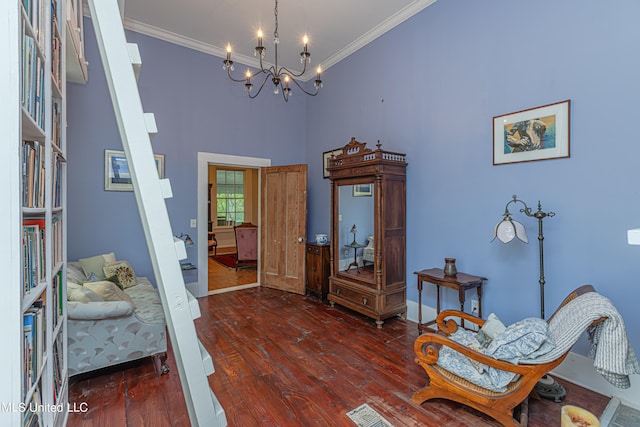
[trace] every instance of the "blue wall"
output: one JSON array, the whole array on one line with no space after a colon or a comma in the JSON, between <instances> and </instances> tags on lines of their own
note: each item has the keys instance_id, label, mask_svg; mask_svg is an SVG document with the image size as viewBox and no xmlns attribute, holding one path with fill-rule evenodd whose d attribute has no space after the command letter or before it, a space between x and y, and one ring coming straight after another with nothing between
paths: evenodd
<instances>
[{"instance_id":1,"label":"blue wall","mask_svg":"<svg viewBox=\"0 0 640 427\"><path fill-rule=\"evenodd\" d=\"M272 165L305 163L304 136L306 132L305 97L293 96L287 104L268 92L253 101L246 98L243 85L231 83L222 69L222 59L128 31L127 41L138 44L143 63L138 84L144 110L155 114L158 133L152 140L154 152L165 155L165 176L170 179L174 196L166 201L173 233L188 232L197 244L195 229L189 229L189 219L197 217L197 152L219 153L272 159ZM68 84L68 206L68 258L72 260L115 250L118 259L129 260L138 274L154 277L133 192L104 192L104 150L122 148L91 20L85 19L86 54L89 62L89 80L86 85ZM190 262L197 263L196 248L187 249Z\"/></svg>"},{"instance_id":2,"label":"blue wall","mask_svg":"<svg viewBox=\"0 0 640 427\"><path fill-rule=\"evenodd\" d=\"M534 208L539 198L544 210L554 211L557 216L545 220L546 315L550 315L566 294L581 284L591 283L614 302L626 321L634 348L640 351L640 282L640 248L626 244L626 230L640 226L640 187L637 183L640 146L636 130L640 100L640 55L633 54L640 45L640 3L632 0L605 3L574 0L529 2L457 0L440 0L420 13L326 71L324 92L308 108L307 160L310 166L309 233L325 232L329 227L329 186L320 171L322 152L345 145L353 135L373 149L378 138L386 149L407 153L407 264L408 299L417 301L414 271L444 265L443 257L456 257L459 271L488 277L483 307L486 314L494 311L507 322L539 314L537 221L515 211L514 217L526 226L531 244L490 242L494 227L514 193ZM496 166L492 165L492 117L568 99L571 103L571 158ZM435 292L430 289L422 300L434 306ZM447 293L448 307L457 306L457 296L452 292ZM585 354L584 341L577 350Z\"/></svg>"},{"instance_id":3,"label":"blue wall","mask_svg":"<svg viewBox=\"0 0 640 427\"><path fill-rule=\"evenodd\" d=\"M322 152L345 145L353 135L373 147L379 138L384 149L407 153L407 276L409 301L418 299L413 271L444 265L444 257L456 257L459 271L486 276L484 315L494 310L506 323L539 314L537 222L517 212L513 216L527 227L531 244L490 242L493 230L513 193L534 207L538 200L557 216L545 220L546 307L549 315L568 292L588 282L612 300L625 318L633 346L640 350L640 310L636 310L640 294L640 248L626 244L626 230L640 226L640 192L636 177L640 148L635 130L640 102L640 28L635 21L640 14L640 3L634 0L620 0L608 3L575 0L524 2L507 1L441 0L326 71L324 93L314 98L295 97L287 104L265 94L250 102L243 97L242 88L226 81L219 59L130 32L128 39L139 44L144 63L140 83L145 110L155 113L160 132L153 141L155 152L166 154L166 174L172 181L175 197L167 202L175 233L186 230L196 211L196 151L203 151L273 158L273 164L309 163L308 236L329 231L329 181L322 178ZM91 27L87 21L87 47L91 73L88 85L69 87L69 259L115 250L118 258L131 260L142 273L152 275L133 194L103 192L103 149L121 147ZM496 166L492 165L492 117L567 99L571 100L571 158ZM427 289L422 301L434 306L435 291ZM445 306L456 307L457 296L446 292ZM584 339L577 351L586 355Z\"/></svg>"}]
</instances>

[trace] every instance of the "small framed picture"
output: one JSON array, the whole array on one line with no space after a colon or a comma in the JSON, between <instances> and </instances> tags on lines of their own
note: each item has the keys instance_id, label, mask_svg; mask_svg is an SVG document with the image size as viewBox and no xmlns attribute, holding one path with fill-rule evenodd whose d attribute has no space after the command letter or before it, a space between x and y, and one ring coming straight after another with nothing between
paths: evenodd
<instances>
[{"instance_id":1,"label":"small framed picture","mask_svg":"<svg viewBox=\"0 0 640 427\"><path fill-rule=\"evenodd\" d=\"M370 196L372 195L372 184L368 183L370 184L359 184L353 185L353 197L357 197Z\"/></svg>"},{"instance_id":2,"label":"small framed picture","mask_svg":"<svg viewBox=\"0 0 640 427\"><path fill-rule=\"evenodd\" d=\"M570 100L560 102L499 116L493 118L493 165L570 157Z\"/></svg>"},{"instance_id":3,"label":"small framed picture","mask_svg":"<svg viewBox=\"0 0 640 427\"><path fill-rule=\"evenodd\" d=\"M105 178L105 191L133 191L133 188L131 176L124 151L113 150L105 149L105 156L104 174ZM165 156L161 154L154 154L157 169L159 178L164 178L164 164Z\"/></svg>"},{"instance_id":4,"label":"small framed picture","mask_svg":"<svg viewBox=\"0 0 640 427\"><path fill-rule=\"evenodd\" d=\"M334 156L334 157L339 155L342 154L343 150L341 149L333 149L335 150L330 150L323 153L323 178L328 178L329 176L328 165L329 167L329 161L332 155Z\"/></svg>"}]
</instances>

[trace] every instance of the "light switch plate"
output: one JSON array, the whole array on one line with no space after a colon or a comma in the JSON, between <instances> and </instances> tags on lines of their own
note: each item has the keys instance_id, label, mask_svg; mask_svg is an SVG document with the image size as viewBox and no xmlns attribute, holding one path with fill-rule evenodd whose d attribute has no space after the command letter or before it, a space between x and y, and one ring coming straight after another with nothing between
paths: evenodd
<instances>
[{"instance_id":1,"label":"light switch plate","mask_svg":"<svg viewBox=\"0 0 640 427\"><path fill-rule=\"evenodd\" d=\"M197 220L195 219L190 219L190 228L196 228L197 226Z\"/></svg>"}]
</instances>

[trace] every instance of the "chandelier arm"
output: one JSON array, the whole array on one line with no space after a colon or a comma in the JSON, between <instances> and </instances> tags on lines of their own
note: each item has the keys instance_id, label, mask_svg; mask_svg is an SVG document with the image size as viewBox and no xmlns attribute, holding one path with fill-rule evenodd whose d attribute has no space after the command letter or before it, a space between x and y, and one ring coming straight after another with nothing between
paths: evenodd
<instances>
[{"instance_id":1,"label":"chandelier arm","mask_svg":"<svg viewBox=\"0 0 640 427\"><path fill-rule=\"evenodd\" d=\"M230 68L231 67L227 68L228 76L232 81L237 82L246 82L246 78L240 79L236 79L231 75L231 71Z\"/></svg>"},{"instance_id":2,"label":"chandelier arm","mask_svg":"<svg viewBox=\"0 0 640 427\"><path fill-rule=\"evenodd\" d=\"M297 80L293 79L291 79L299 89L303 91L306 94L310 96L316 96L319 92L319 87L316 88L315 92L311 92L307 91L304 87L300 85Z\"/></svg>"},{"instance_id":3,"label":"chandelier arm","mask_svg":"<svg viewBox=\"0 0 640 427\"><path fill-rule=\"evenodd\" d=\"M270 73L275 76L276 74L276 67L273 65L271 65L265 68L263 61L263 59L259 54L260 58L259 65L260 65L260 69L261 71L266 73Z\"/></svg>"},{"instance_id":4,"label":"chandelier arm","mask_svg":"<svg viewBox=\"0 0 640 427\"><path fill-rule=\"evenodd\" d=\"M306 71L306 61L303 68L303 70L299 73L295 73L286 67L285 66L281 66L278 70L278 75L280 75L284 72L293 78L298 78L304 75Z\"/></svg>"},{"instance_id":5,"label":"chandelier arm","mask_svg":"<svg viewBox=\"0 0 640 427\"><path fill-rule=\"evenodd\" d=\"M265 73L266 74L259 88L253 96L250 91L248 94L250 99L253 99L258 96L265 85L266 82L269 78L269 74Z\"/></svg>"}]
</instances>

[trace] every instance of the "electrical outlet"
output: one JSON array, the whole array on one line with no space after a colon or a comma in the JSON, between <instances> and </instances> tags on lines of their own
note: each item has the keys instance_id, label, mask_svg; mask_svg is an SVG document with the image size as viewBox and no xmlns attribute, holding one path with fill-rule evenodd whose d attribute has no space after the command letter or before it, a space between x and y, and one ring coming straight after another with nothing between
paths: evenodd
<instances>
[{"instance_id":1,"label":"electrical outlet","mask_svg":"<svg viewBox=\"0 0 640 427\"><path fill-rule=\"evenodd\" d=\"M478 300L476 299L472 299L471 302L471 313L476 316L478 316L479 307Z\"/></svg>"},{"instance_id":2,"label":"electrical outlet","mask_svg":"<svg viewBox=\"0 0 640 427\"><path fill-rule=\"evenodd\" d=\"M346 249L344 251L344 256L347 257L348 257L349 253L349 251L350 250Z\"/></svg>"},{"instance_id":3,"label":"electrical outlet","mask_svg":"<svg viewBox=\"0 0 640 427\"><path fill-rule=\"evenodd\" d=\"M197 226L197 220L195 219L190 219L190 228L196 228Z\"/></svg>"}]
</instances>

